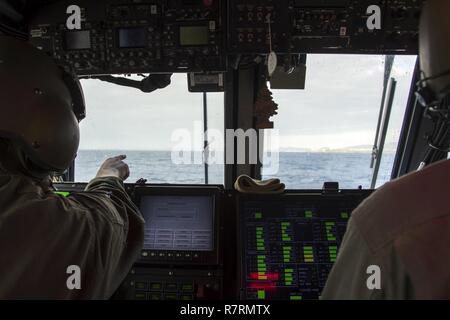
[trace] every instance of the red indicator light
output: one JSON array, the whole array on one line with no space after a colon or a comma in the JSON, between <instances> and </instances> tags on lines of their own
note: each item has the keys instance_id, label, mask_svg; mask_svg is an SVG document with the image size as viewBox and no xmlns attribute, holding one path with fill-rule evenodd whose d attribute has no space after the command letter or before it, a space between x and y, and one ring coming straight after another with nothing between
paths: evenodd
<instances>
[{"instance_id":1,"label":"red indicator light","mask_svg":"<svg viewBox=\"0 0 450 320\"><path fill-rule=\"evenodd\" d=\"M277 286L276 283L272 282L251 282L247 285L250 289L263 290L268 291L276 289Z\"/></svg>"}]
</instances>

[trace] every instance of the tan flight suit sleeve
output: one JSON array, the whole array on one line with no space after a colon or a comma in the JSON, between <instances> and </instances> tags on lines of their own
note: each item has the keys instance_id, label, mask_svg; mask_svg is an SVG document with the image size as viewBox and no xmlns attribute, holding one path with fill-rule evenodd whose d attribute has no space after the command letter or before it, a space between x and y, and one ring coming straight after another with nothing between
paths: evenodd
<instances>
[{"instance_id":1,"label":"tan flight suit sleeve","mask_svg":"<svg viewBox=\"0 0 450 320\"><path fill-rule=\"evenodd\" d=\"M401 262L392 245L386 245L383 249L376 252L371 251L359 229L354 219L351 218L349 223L339 251L337 259L330 273L325 287L320 299L353 300L384 299L392 300L399 299L408 299L413 295L405 269ZM381 284L380 289L368 289L367 282L372 273L367 274L367 268L373 265L380 267Z\"/></svg>"},{"instance_id":2,"label":"tan flight suit sleeve","mask_svg":"<svg viewBox=\"0 0 450 320\"><path fill-rule=\"evenodd\" d=\"M66 198L37 188L31 188L26 191L13 179L2 188L2 196L11 198L3 203L13 203L2 208L0 218L0 273L2 278L0 282L0 299L109 299L128 273L142 248L144 221L139 212L127 194L121 181L116 178L101 178L91 181L84 192L74 194ZM80 268L81 288L70 290L67 285L68 279L72 274L67 274L67 268L74 265Z\"/></svg>"}]
</instances>

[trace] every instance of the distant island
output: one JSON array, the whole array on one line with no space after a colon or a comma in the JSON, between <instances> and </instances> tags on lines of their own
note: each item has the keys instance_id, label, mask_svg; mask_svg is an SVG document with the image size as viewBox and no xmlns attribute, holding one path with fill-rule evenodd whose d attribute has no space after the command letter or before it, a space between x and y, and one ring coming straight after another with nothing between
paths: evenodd
<instances>
[{"instance_id":1,"label":"distant island","mask_svg":"<svg viewBox=\"0 0 450 320\"><path fill-rule=\"evenodd\" d=\"M352 146L340 148L320 148L316 149L306 148L281 148L279 152L287 152L310 153L372 153L373 145L358 145L356 146ZM387 143L384 148L384 153L392 153L396 152L397 148L397 143Z\"/></svg>"}]
</instances>

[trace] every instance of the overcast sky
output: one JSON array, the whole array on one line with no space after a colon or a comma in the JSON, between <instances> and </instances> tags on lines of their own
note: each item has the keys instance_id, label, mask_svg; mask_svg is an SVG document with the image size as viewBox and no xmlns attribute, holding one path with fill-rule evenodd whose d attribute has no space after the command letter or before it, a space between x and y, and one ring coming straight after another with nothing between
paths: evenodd
<instances>
[{"instance_id":1,"label":"overcast sky","mask_svg":"<svg viewBox=\"0 0 450 320\"><path fill-rule=\"evenodd\" d=\"M273 118L276 127L280 133L280 146L282 150L313 149L329 148L336 149L362 145L372 145L374 138L381 98L384 68L384 57L379 56L331 55L308 55L306 90L284 90L274 92L274 99L279 105L279 114ZM95 80L83 80L83 84L87 105L87 117L81 124L81 149L156 150L171 150L175 143L171 138L175 129L187 129L193 134L193 138L201 142L202 137L200 133L194 133L194 125L196 121L202 121L202 94L188 92L186 74L173 75L171 87L149 94L142 93L138 90L118 86ZM401 125L416 58L409 56L398 56L394 66L393 75L398 81L397 91L387 143L396 142ZM209 94L209 126L223 131L223 94Z\"/></svg>"}]
</instances>

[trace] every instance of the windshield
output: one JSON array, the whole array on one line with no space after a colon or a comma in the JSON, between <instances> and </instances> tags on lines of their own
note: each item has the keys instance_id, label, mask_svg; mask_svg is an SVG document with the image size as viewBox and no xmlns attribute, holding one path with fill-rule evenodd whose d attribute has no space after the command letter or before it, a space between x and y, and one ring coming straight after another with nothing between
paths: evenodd
<instances>
[{"instance_id":1,"label":"windshield","mask_svg":"<svg viewBox=\"0 0 450 320\"><path fill-rule=\"evenodd\" d=\"M170 87L150 93L143 93L136 89L124 87L96 80L83 80L82 84L87 102L87 118L80 123L81 140L75 166L75 181L86 182L93 178L100 165L106 158L120 154L126 154L131 173L128 182L134 182L141 178L147 179L149 183L181 183L204 184L204 167L202 163L203 137L203 93L189 93L186 74L173 74ZM207 97L208 107L208 121L210 128L223 131L223 93L209 93ZM187 133L191 135L183 141L192 152L192 164L177 164L172 161L171 151L179 143L177 132ZM211 165L209 169L209 183L223 184L223 165Z\"/></svg>"},{"instance_id":2,"label":"windshield","mask_svg":"<svg viewBox=\"0 0 450 320\"><path fill-rule=\"evenodd\" d=\"M340 182L340 188L370 187L372 179L371 159L382 99L386 56L360 55L308 55L306 85L305 90L273 90L273 98L279 105L278 115L274 117L275 128L279 133L279 151L278 172L274 174L272 168L264 167L263 178L279 177L290 188L322 188L324 181ZM397 84L383 152L376 187L391 179L391 173L412 81L417 56L395 56L390 76L396 80Z\"/></svg>"},{"instance_id":3,"label":"windshield","mask_svg":"<svg viewBox=\"0 0 450 320\"><path fill-rule=\"evenodd\" d=\"M306 90L272 90L274 101L279 104L278 115L273 117L275 129L266 143L266 151L274 151L278 154L263 166L262 174L264 179L278 177L291 189L321 188L325 181L338 181L342 188L370 187L373 178L372 155L384 87L386 56L364 55L307 55ZM204 133L203 93L188 93L186 74L173 74L171 86L151 93L143 93L138 90L119 86L95 80L82 81L87 103L87 117L81 124L81 143L75 166L75 180L85 182L91 179L104 159L122 153L127 154L131 172L129 182L134 182L140 178L147 179L149 183L186 183L205 184L205 167L203 163ZM387 130L383 154L378 156L381 165L377 176L376 187L389 181L416 62L416 56L395 56L390 76L396 80L397 84ZM206 97L208 129L224 133L224 93L208 93ZM224 164L210 164L208 169L209 184L224 184ZM173 160L173 152L181 146L191 152L187 157L191 160L181 163ZM218 144L221 149L215 151L223 152L223 144Z\"/></svg>"}]
</instances>

